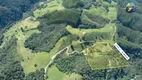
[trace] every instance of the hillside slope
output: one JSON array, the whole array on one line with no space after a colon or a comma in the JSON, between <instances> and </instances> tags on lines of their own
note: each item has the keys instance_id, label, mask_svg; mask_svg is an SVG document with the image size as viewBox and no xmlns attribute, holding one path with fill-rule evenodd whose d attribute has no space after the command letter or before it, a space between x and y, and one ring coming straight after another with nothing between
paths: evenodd
<instances>
[{"instance_id":1,"label":"hillside slope","mask_svg":"<svg viewBox=\"0 0 142 80\"><path fill-rule=\"evenodd\" d=\"M32 12L33 14L22 20L17 22L8 29L3 34L3 42L0 47L0 69L0 79L5 80L19 79L22 80L75 80L128 80L136 78L138 80L142 75L141 62L142 54L141 56L142 48L142 38L141 25L140 20L141 22L141 9L137 7L137 11L133 13L127 13L123 8L127 2L120 0L85 0L51 0L51 1L38 2L39 7ZM130 60L126 60L120 53L112 44L117 43L122 47L122 49L126 52L130 58ZM138 6L142 5L142 3L134 0L131 0ZM139 20L135 21L136 17Z\"/></svg>"}]
</instances>

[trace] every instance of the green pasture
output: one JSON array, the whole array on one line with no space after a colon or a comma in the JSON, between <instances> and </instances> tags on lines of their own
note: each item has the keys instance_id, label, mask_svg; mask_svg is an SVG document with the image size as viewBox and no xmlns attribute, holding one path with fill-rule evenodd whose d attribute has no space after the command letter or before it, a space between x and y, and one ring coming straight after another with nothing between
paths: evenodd
<instances>
[{"instance_id":1,"label":"green pasture","mask_svg":"<svg viewBox=\"0 0 142 80\"><path fill-rule=\"evenodd\" d=\"M86 49L84 55L85 53L86 58L92 69L96 70L97 69L103 69L114 68L125 67L129 65L129 64L121 54L117 51L113 45L107 42L99 42L97 43L93 46L90 47Z\"/></svg>"},{"instance_id":2,"label":"green pasture","mask_svg":"<svg viewBox=\"0 0 142 80\"><path fill-rule=\"evenodd\" d=\"M66 28L71 34L76 35L81 39L85 40L86 41L90 41L105 40L111 40L113 37L115 33L115 28L114 24L106 24L103 28L97 29L82 29L72 28L69 24Z\"/></svg>"},{"instance_id":3,"label":"green pasture","mask_svg":"<svg viewBox=\"0 0 142 80\"><path fill-rule=\"evenodd\" d=\"M67 74L59 71L57 67L53 66L50 68L49 67L48 74L49 78L46 80L82 80L82 76L79 75L74 73L70 74L67 75Z\"/></svg>"},{"instance_id":4,"label":"green pasture","mask_svg":"<svg viewBox=\"0 0 142 80\"><path fill-rule=\"evenodd\" d=\"M53 1L49 3L48 2L48 6L44 8L35 10L33 13L36 18L41 17L47 14L49 14L57 10L63 10L65 8L62 6L62 2L58 0L55 0Z\"/></svg>"}]
</instances>

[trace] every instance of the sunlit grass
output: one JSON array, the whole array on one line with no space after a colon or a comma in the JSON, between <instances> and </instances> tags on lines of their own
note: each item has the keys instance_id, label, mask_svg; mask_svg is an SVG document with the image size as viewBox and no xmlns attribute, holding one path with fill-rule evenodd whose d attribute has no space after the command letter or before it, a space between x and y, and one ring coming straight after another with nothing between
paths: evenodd
<instances>
[{"instance_id":1,"label":"sunlit grass","mask_svg":"<svg viewBox=\"0 0 142 80\"><path fill-rule=\"evenodd\" d=\"M125 67L129 65L129 64L121 54L115 49L113 45L107 42L99 42L97 43L93 46L88 48L88 49L85 50L86 53L84 53L88 62L93 70L99 69L103 69L114 68Z\"/></svg>"},{"instance_id":2,"label":"sunlit grass","mask_svg":"<svg viewBox=\"0 0 142 80\"><path fill-rule=\"evenodd\" d=\"M53 1L47 4L49 5L45 8L39 9L38 9L33 12L35 17L38 18L38 17L42 17L44 15L49 14L57 10L63 10L65 8L62 6L62 2L57 0L55 0Z\"/></svg>"},{"instance_id":3,"label":"sunlit grass","mask_svg":"<svg viewBox=\"0 0 142 80\"><path fill-rule=\"evenodd\" d=\"M65 73L59 71L57 67L53 66L48 70L48 74L46 74L50 77L46 80L82 80L82 76L79 75L74 73L68 75Z\"/></svg>"}]
</instances>

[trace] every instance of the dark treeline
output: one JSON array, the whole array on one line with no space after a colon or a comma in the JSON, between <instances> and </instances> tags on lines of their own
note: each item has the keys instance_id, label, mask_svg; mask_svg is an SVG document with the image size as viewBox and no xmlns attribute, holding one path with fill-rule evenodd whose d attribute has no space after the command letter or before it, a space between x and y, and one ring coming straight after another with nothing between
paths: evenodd
<instances>
[{"instance_id":1,"label":"dark treeline","mask_svg":"<svg viewBox=\"0 0 142 80\"><path fill-rule=\"evenodd\" d=\"M12 79L10 80L14 79L18 79L17 80L19 79L22 80L23 79L25 74L24 73L22 66L21 67L20 62L16 61L14 57L15 57L16 51L16 39L14 38L9 41L11 42L6 43L6 44L3 49L0 49L0 80L7 80Z\"/></svg>"},{"instance_id":2,"label":"dark treeline","mask_svg":"<svg viewBox=\"0 0 142 80\"><path fill-rule=\"evenodd\" d=\"M14 21L16 21L22 18L23 14L23 12L25 12L29 9L31 5L41 0L0 0L0 28L4 27L9 24L10 24Z\"/></svg>"},{"instance_id":3,"label":"dark treeline","mask_svg":"<svg viewBox=\"0 0 142 80\"><path fill-rule=\"evenodd\" d=\"M136 6L137 11L133 13L129 13L125 12L126 11L120 8L125 7L128 2L129 1L119 0L118 3L118 21L121 21L119 22L121 23L117 24L118 30L117 29L118 35L118 43L122 44L121 45L125 50L126 51L129 53L137 55L140 52L142 52L142 27L141 28L142 22L141 24L142 20L142 14L140 14L142 11L139 7L140 7L141 4L142 6L142 4L137 2L138 1L132 0L135 4L137 7Z\"/></svg>"},{"instance_id":4,"label":"dark treeline","mask_svg":"<svg viewBox=\"0 0 142 80\"><path fill-rule=\"evenodd\" d=\"M129 67L125 68L124 69L126 73L126 75L123 75L123 78L119 80L128 80L136 78L136 80L140 80L142 79L138 78L142 76L141 69L142 71L142 68L140 67L142 63L142 34L142 22L141 24L142 20L142 9L140 7L142 4L140 0L131 0L131 2L134 2L136 6L136 12L132 13L128 13L124 11L126 10L121 9L123 8L127 5L128 1L126 0L119 0L118 3L118 18L119 24L116 25L117 27L118 38L117 41L127 54L130 56L131 60L129 61L130 65ZM136 77L137 76L139 77Z\"/></svg>"}]
</instances>

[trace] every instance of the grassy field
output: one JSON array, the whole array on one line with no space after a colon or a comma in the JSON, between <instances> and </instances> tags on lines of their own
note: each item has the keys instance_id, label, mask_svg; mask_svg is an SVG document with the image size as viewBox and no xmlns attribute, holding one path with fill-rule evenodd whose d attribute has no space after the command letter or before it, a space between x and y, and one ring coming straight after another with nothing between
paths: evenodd
<instances>
[{"instance_id":1,"label":"grassy field","mask_svg":"<svg viewBox=\"0 0 142 80\"><path fill-rule=\"evenodd\" d=\"M47 4L49 5L45 8L39 9L38 9L34 11L34 15L36 18L41 17L44 15L49 14L57 10L63 10L64 8L62 5L62 1L60 0L61 1L57 0L55 0L53 1Z\"/></svg>"},{"instance_id":2,"label":"grassy field","mask_svg":"<svg viewBox=\"0 0 142 80\"><path fill-rule=\"evenodd\" d=\"M37 27L39 24L39 22L34 20L37 20L33 17L29 17L27 18L26 19L16 23L16 24L12 26L9 30L4 33L4 40L10 40L12 36L13 38L13 35L20 36L24 33L20 30L22 29L26 31L27 30L33 29ZM38 30L37 32L39 32Z\"/></svg>"},{"instance_id":3,"label":"grassy field","mask_svg":"<svg viewBox=\"0 0 142 80\"><path fill-rule=\"evenodd\" d=\"M115 32L115 28L114 24L106 24L105 27L98 29L82 29L72 28L69 24L66 28L71 34L79 36L80 39L84 38L88 38L84 40L88 41L91 40L89 41L93 41L97 38L94 37L96 37L100 38L104 36L104 40L111 40L113 37L115 33L114 30Z\"/></svg>"},{"instance_id":4,"label":"grassy field","mask_svg":"<svg viewBox=\"0 0 142 80\"><path fill-rule=\"evenodd\" d=\"M69 25L65 28L72 34L77 35L79 36L83 34L84 33L88 34L86 33L98 32L111 32L113 30L113 26L112 26L108 24L105 24L107 25L103 28L97 29L83 29L71 28L73 27Z\"/></svg>"},{"instance_id":5,"label":"grassy field","mask_svg":"<svg viewBox=\"0 0 142 80\"><path fill-rule=\"evenodd\" d=\"M73 47L75 51L76 51L80 52L86 48L87 47L83 44L85 43L81 43L78 41L73 41L72 44Z\"/></svg>"},{"instance_id":6,"label":"grassy field","mask_svg":"<svg viewBox=\"0 0 142 80\"><path fill-rule=\"evenodd\" d=\"M82 76L79 75L74 73L68 75L59 71L57 68L58 67L52 66L48 71L48 76L49 76L48 80L82 80Z\"/></svg>"},{"instance_id":7,"label":"grassy field","mask_svg":"<svg viewBox=\"0 0 142 80\"><path fill-rule=\"evenodd\" d=\"M95 46L90 47L87 49L85 51L86 58L88 62L92 68L92 69L96 70L94 69L100 69L113 68L124 67L129 65L128 63L122 55L117 51L113 45L107 42L99 42L94 45Z\"/></svg>"},{"instance_id":8,"label":"grassy field","mask_svg":"<svg viewBox=\"0 0 142 80\"><path fill-rule=\"evenodd\" d=\"M117 19L117 9L114 7L109 7L108 17L110 21L113 21Z\"/></svg>"}]
</instances>

